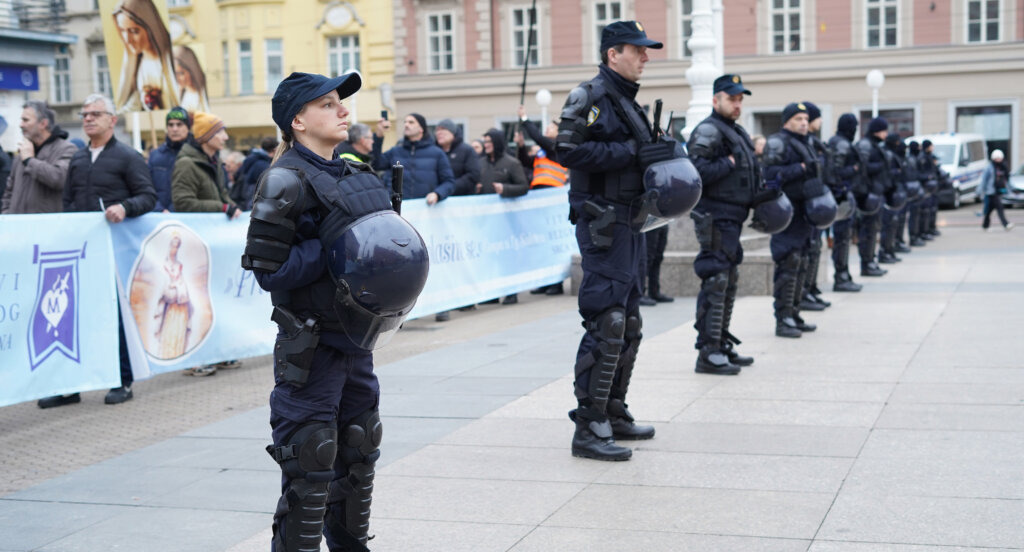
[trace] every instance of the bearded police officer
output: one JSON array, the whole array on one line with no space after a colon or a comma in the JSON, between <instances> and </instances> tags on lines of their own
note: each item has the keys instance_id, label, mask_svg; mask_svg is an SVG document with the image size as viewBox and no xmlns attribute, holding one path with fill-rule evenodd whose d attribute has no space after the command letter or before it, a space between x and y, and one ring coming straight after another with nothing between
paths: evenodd
<instances>
[{"instance_id":1,"label":"bearded police officer","mask_svg":"<svg viewBox=\"0 0 1024 552\"><path fill-rule=\"evenodd\" d=\"M857 117L851 113L845 113L838 119L836 135L828 140L828 149L831 154L830 160L833 183L833 191L838 200L844 197L846 202L856 201L856 197L865 195L867 188L861 171L862 165L853 144L858 124ZM863 286L854 282L848 268L849 252L855 218L851 216L834 222L832 227L833 245L832 256L835 272L833 291L840 292L859 292ZM846 207L855 212L855 206L851 204Z\"/></svg>"},{"instance_id":2,"label":"bearded police officer","mask_svg":"<svg viewBox=\"0 0 1024 552\"><path fill-rule=\"evenodd\" d=\"M800 338L802 333L815 331L816 326L805 322L800 316L800 293L809 265L809 245L811 236L827 217L830 225L835 215L834 198L831 203L831 217L821 216L819 202L832 196L820 179L820 163L808 144L808 109L804 103L790 103L782 111L783 129L768 138L764 156L766 181L773 186L780 186L793 204L794 216L788 227L771 238L770 247L775 266L774 281L774 303L777 337Z\"/></svg>"},{"instance_id":3,"label":"bearded police officer","mask_svg":"<svg viewBox=\"0 0 1024 552\"><path fill-rule=\"evenodd\" d=\"M887 271L879 267L875 259L876 248L881 228L881 205L886 191L890 185L890 171L882 147L882 143L888 131L888 123L883 117L876 117L869 122L867 134L855 144L861 161L865 168L867 177L867 193L857 199L861 212L858 223L858 247L861 264L861 276L878 277L885 275Z\"/></svg>"},{"instance_id":4,"label":"bearded police officer","mask_svg":"<svg viewBox=\"0 0 1024 552\"><path fill-rule=\"evenodd\" d=\"M368 165L338 159L333 149L347 138L348 111L340 101L358 91L362 81L356 72L334 78L294 72L279 85L272 100L272 117L283 135L277 158L261 179L255 196L242 266L252 271L261 288L270 292L279 331L274 350L275 386L270 399L273 444L266 449L283 470L282 493L274 515L272 550L276 552L319 550L322 536L330 550L366 551L371 497L382 432L378 410L379 384L373 369L372 350L388 340L411 309L427 278L427 251L422 239L393 209L393 196Z\"/></svg>"},{"instance_id":5,"label":"bearded police officer","mask_svg":"<svg viewBox=\"0 0 1024 552\"><path fill-rule=\"evenodd\" d=\"M642 176L649 165L676 157L675 145L668 142L651 143L652 129L643 110L635 100L649 48L661 49L663 44L648 39L642 25L635 21L617 21L603 28L600 49L602 61L596 77L571 91L563 108L557 141L558 161L570 169L570 219L575 225L584 273L577 301L586 331L577 350L574 386L578 407L569 413L576 425L571 448L573 456L603 460L628 460L633 450L616 444L616 440L651 439L655 432L653 427L636 425L625 400L641 337L640 299L644 237L629 226L629 205L643 194Z\"/></svg>"},{"instance_id":6,"label":"bearded police officer","mask_svg":"<svg viewBox=\"0 0 1024 552\"><path fill-rule=\"evenodd\" d=\"M692 130L688 143L689 155L701 176L703 188L701 200L691 213L700 248L694 263L694 271L701 280L701 288L697 298L695 328L698 332L695 347L699 350L695 372L722 375L737 375L743 366L753 365L753 358L740 355L733 346L740 342L728 331L738 288L739 266L743 259L743 250L739 240L742 226L763 187L762 173L751 138L738 122L744 97L753 93L744 86L739 75L725 74L713 82L713 112Z\"/></svg>"}]
</instances>

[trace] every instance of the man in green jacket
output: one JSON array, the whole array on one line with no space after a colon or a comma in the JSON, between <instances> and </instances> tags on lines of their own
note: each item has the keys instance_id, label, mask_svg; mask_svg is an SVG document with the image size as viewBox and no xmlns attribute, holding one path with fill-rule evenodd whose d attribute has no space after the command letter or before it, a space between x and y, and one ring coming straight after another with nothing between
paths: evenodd
<instances>
[{"instance_id":1,"label":"man in green jacket","mask_svg":"<svg viewBox=\"0 0 1024 552\"><path fill-rule=\"evenodd\" d=\"M175 163L171 178L172 199L175 212L224 212L230 220L237 218L242 212L229 197L226 185L226 175L218 154L225 146L229 138L222 120L215 115L196 111L193 117L193 134L196 140L183 145Z\"/></svg>"},{"instance_id":2,"label":"man in green jacket","mask_svg":"<svg viewBox=\"0 0 1024 552\"><path fill-rule=\"evenodd\" d=\"M238 218L242 211L229 197L226 185L226 173L218 154L225 146L229 138L222 120L215 115L197 111L193 116L193 140L187 141L182 147L176 159L172 173L171 188L173 207L176 212L223 212L232 220ZM185 375L200 376L214 375L219 367L236 367L240 365L238 361L233 360L220 363L194 367L185 371Z\"/></svg>"}]
</instances>

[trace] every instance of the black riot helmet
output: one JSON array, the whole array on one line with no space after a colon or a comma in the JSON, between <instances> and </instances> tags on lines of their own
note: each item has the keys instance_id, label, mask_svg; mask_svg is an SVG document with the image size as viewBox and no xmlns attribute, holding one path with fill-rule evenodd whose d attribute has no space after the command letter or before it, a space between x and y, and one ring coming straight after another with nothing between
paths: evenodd
<instances>
[{"instance_id":1,"label":"black riot helmet","mask_svg":"<svg viewBox=\"0 0 1024 552\"><path fill-rule=\"evenodd\" d=\"M851 192L847 192L839 199L843 200L838 203L836 216L835 218L835 222L847 220L852 217L856 210L856 203L853 195Z\"/></svg>"},{"instance_id":2,"label":"black riot helmet","mask_svg":"<svg viewBox=\"0 0 1024 552\"><path fill-rule=\"evenodd\" d=\"M858 200L858 210L861 215L869 216L877 213L881 208L883 202L881 196L873 193L869 193Z\"/></svg>"},{"instance_id":3,"label":"black riot helmet","mask_svg":"<svg viewBox=\"0 0 1024 552\"><path fill-rule=\"evenodd\" d=\"M756 231L771 234L780 232L788 227L792 219L794 212L793 206L787 195L776 189L777 194L774 198L759 202L754 208L752 218L749 226Z\"/></svg>"},{"instance_id":4,"label":"black riot helmet","mask_svg":"<svg viewBox=\"0 0 1024 552\"><path fill-rule=\"evenodd\" d=\"M701 197L702 187L700 175L688 157L678 157L673 159L654 163L649 166L643 176L644 193L632 202L630 212L631 227L636 231L643 232L665 225L672 219L685 215L695 206Z\"/></svg>"},{"instance_id":5,"label":"black riot helmet","mask_svg":"<svg viewBox=\"0 0 1024 552\"><path fill-rule=\"evenodd\" d=\"M904 183L908 201L914 201L923 197L924 193L920 180L911 180Z\"/></svg>"},{"instance_id":6,"label":"black riot helmet","mask_svg":"<svg viewBox=\"0 0 1024 552\"><path fill-rule=\"evenodd\" d=\"M816 227L820 229L825 229L833 223L837 215L838 207L835 199L831 192L826 189L824 193L815 197L809 198L804 201L804 210L808 221Z\"/></svg>"},{"instance_id":7,"label":"black riot helmet","mask_svg":"<svg viewBox=\"0 0 1024 552\"><path fill-rule=\"evenodd\" d=\"M885 207L890 210L894 211L903 208L907 202L908 196L906 189L902 184L895 186L885 194Z\"/></svg>"},{"instance_id":8,"label":"black riot helmet","mask_svg":"<svg viewBox=\"0 0 1024 552\"><path fill-rule=\"evenodd\" d=\"M394 211L378 211L359 218L349 224L330 231L321 238L327 252L328 270L337 287L335 295L334 307L345 335L359 348L372 350L386 344L397 331L413 307L426 282L429 263L426 245L416 230Z\"/></svg>"}]
</instances>

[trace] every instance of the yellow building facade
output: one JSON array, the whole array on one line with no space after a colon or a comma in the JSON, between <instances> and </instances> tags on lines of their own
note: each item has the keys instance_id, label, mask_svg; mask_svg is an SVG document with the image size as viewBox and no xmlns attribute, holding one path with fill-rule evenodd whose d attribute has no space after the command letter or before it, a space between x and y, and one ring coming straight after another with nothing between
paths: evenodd
<instances>
[{"instance_id":1,"label":"yellow building facade","mask_svg":"<svg viewBox=\"0 0 1024 552\"><path fill-rule=\"evenodd\" d=\"M257 147L263 137L275 135L277 131L271 117L271 99L278 83L293 71L336 75L355 70L362 74L362 90L346 103L353 115L352 120L374 124L389 97L394 75L392 2L360 0L350 2L309 0L169 0L169 29L175 46L187 46L195 52L203 65L211 112L224 119L231 137L230 148L240 150ZM144 137L149 133L149 117L141 117L139 123ZM161 114L154 119L161 141L163 118Z\"/></svg>"}]
</instances>

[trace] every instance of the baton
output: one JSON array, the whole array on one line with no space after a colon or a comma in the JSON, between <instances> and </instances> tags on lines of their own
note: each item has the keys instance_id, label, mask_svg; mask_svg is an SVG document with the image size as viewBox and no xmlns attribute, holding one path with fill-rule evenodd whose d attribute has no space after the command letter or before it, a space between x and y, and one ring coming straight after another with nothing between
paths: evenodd
<instances>
[{"instance_id":1,"label":"baton","mask_svg":"<svg viewBox=\"0 0 1024 552\"><path fill-rule=\"evenodd\" d=\"M392 180L391 201L393 209L396 213L400 214L401 210L404 169L400 162L396 162L392 167Z\"/></svg>"},{"instance_id":2,"label":"baton","mask_svg":"<svg viewBox=\"0 0 1024 552\"><path fill-rule=\"evenodd\" d=\"M654 117L653 131L653 135L652 142L656 142L662 133L660 121L662 110L663 103L661 99L657 99L655 102Z\"/></svg>"}]
</instances>

